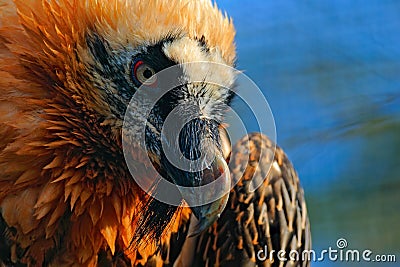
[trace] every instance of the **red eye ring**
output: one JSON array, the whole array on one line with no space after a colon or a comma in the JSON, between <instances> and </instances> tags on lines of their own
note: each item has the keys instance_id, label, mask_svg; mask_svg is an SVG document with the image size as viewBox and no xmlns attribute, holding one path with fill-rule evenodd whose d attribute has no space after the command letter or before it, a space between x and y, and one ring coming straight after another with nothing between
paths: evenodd
<instances>
[{"instance_id":1,"label":"red eye ring","mask_svg":"<svg viewBox=\"0 0 400 267\"><path fill-rule=\"evenodd\" d=\"M138 67L142 65L143 64L145 63L141 60L139 60L135 62L133 70L135 76L136 76Z\"/></svg>"},{"instance_id":2,"label":"red eye ring","mask_svg":"<svg viewBox=\"0 0 400 267\"><path fill-rule=\"evenodd\" d=\"M141 86L143 84L147 86L154 86L156 83L157 79L155 70L148 64L146 64L143 60L139 59L138 59L133 62L132 74L132 78L135 83L137 86Z\"/></svg>"}]
</instances>

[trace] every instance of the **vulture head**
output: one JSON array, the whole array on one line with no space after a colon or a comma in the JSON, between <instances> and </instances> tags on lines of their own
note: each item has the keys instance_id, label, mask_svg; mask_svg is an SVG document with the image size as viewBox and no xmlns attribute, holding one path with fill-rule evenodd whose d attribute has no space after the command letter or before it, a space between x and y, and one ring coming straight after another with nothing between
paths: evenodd
<instances>
[{"instance_id":1,"label":"vulture head","mask_svg":"<svg viewBox=\"0 0 400 267\"><path fill-rule=\"evenodd\" d=\"M229 184L229 175L221 132L224 120L224 113L233 96L231 89L236 81L234 69L222 66L233 66L235 61L234 30L231 20L225 16L209 1L196 1L174 0L167 1L123 0L102 1L88 0L83 1L51 0L47 1L15 0L20 22L5 41L21 63L30 72L20 79L32 84L32 88L41 88L40 93L33 96L36 105L43 107L40 121L46 129L45 136L64 157L64 162L53 162L47 169L64 166L66 162L77 170L83 170L65 181L66 192L75 192L67 187L78 183L83 188L91 188L92 198L98 200L116 192L121 199L133 193L142 202L136 231L138 239L145 236L160 237L178 208L174 203L165 203L156 196L170 195L179 203L187 203L198 221L191 234L196 234L207 228L221 213L227 201L227 194L221 195L211 201L201 201L214 192L206 192L202 195L190 195L190 189L206 185L221 178L223 183ZM141 171L139 167L150 168L144 163L143 158L147 158L162 181L150 177L152 172ZM135 179L151 181L147 192L136 185ZM176 185L178 190L165 192L163 185L167 182ZM72 207L77 203L75 197L71 197ZM132 162L135 167L129 168L126 161ZM181 161L189 162L179 167ZM189 188L183 191L178 188Z\"/></svg>"}]
</instances>

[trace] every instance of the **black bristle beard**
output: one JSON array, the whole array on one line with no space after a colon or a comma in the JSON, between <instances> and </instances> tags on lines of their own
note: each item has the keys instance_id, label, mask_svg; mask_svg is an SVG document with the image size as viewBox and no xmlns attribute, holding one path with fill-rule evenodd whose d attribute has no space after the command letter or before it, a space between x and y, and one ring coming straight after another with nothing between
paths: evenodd
<instances>
[{"instance_id":1,"label":"black bristle beard","mask_svg":"<svg viewBox=\"0 0 400 267\"><path fill-rule=\"evenodd\" d=\"M155 245L161 248L160 242L162 235L170 224L175 214L180 207L162 202L153 197L149 197L148 201L143 202L138 215L139 217L135 234L131 242L131 246L135 247L151 245ZM162 183L157 183L154 187L152 194L152 196L160 196L160 198L164 194L180 196L179 192L165 192L165 186L162 186Z\"/></svg>"}]
</instances>

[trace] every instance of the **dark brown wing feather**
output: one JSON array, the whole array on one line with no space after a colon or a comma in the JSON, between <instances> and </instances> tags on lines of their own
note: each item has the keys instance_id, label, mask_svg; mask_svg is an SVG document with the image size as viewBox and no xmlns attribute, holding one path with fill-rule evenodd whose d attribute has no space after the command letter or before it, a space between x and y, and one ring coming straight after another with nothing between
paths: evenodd
<instances>
[{"instance_id":1,"label":"dark brown wing feather","mask_svg":"<svg viewBox=\"0 0 400 267\"><path fill-rule=\"evenodd\" d=\"M298 176L283 150L275 146L267 137L261 134L252 134L242 139L233 149L230 161L231 171L233 176L244 173L241 177L241 181L231 191L228 205L218 221L205 232L194 240L185 243L184 248L178 260L181 260L174 266L310 266L309 260L302 261L302 251L311 249L311 241L310 228L304 196ZM296 258L296 253L291 251L298 251L299 261L279 261L276 254L280 249L286 252L285 258L289 258L289 252L292 258ZM266 177L263 184L254 192L249 191L252 176L258 180ZM272 250L276 251L272 260L268 258ZM263 158L260 158L260 151L264 151ZM267 155L271 155L274 151L274 156L268 159ZM267 255L267 259L263 261L265 251ZM258 253L262 249L264 253Z\"/></svg>"}]
</instances>

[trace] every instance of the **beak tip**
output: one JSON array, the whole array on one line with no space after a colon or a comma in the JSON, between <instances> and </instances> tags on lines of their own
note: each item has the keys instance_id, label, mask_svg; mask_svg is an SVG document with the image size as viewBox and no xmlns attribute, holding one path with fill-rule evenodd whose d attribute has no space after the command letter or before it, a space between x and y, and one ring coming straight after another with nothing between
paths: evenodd
<instances>
[{"instance_id":1,"label":"beak tip","mask_svg":"<svg viewBox=\"0 0 400 267\"><path fill-rule=\"evenodd\" d=\"M197 207L193 207L192 210L193 211L189 228L188 233L188 237L193 237L198 235L208 228L221 217L221 214L225 208L230 194L226 194L220 199L210 204L203 206Z\"/></svg>"},{"instance_id":2,"label":"beak tip","mask_svg":"<svg viewBox=\"0 0 400 267\"><path fill-rule=\"evenodd\" d=\"M220 216L220 214L218 214L212 218L207 219L203 218L199 220L196 216L193 216L192 219L191 223L189 227L188 234L187 236L190 238L191 237L195 237L199 235L213 224ZM193 221L193 225L192 223Z\"/></svg>"}]
</instances>

